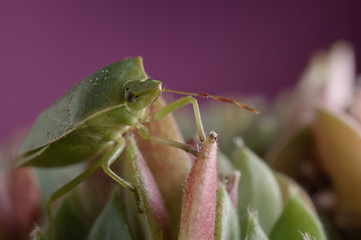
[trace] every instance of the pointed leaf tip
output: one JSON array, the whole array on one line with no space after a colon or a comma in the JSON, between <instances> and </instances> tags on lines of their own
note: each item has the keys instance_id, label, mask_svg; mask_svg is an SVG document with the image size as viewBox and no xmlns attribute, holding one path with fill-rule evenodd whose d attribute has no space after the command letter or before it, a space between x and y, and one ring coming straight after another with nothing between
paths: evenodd
<instances>
[{"instance_id":1,"label":"pointed leaf tip","mask_svg":"<svg viewBox=\"0 0 361 240\"><path fill-rule=\"evenodd\" d=\"M314 238L318 240L323 240L327 239L321 223L317 216L313 212L301 198L297 194L293 194L289 199L282 213L272 231L270 235L270 240L287 239L302 239L300 232L304 233L308 233Z\"/></svg>"},{"instance_id":2,"label":"pointed leaf tip","mask_svg":"<svg viewBox=\"0 0 361 240\"><path fill-rule=\"evenodd\" d=\"M272 228L281 214L282 210L282 198L280 188L274 175L271 169L267 166L263 160L246 147L239 147L234 155L234 166L241 172L241 176L239 185L238 206L238 212L242 231L244 228L245 230L249 220L244 213L250 208L258 212L259 222L260 226L266 234L270 233Z\"/></svg>"},{"instance_id":3,"label":"pointed leaf tip","mask_svg":"<svg viewBox=\"0 0 361 240\"><path fill-rule=\"evenodd\" d=\"M84 219L81 215L77 208L75 207L70 199L71 196L69 196L63 200L56 212L54 219L56 238L59 239L85 239L88 232L89 228ZM49 228L47 232L51 233ZM51 239L50 235L48 239Z\"/></svg>"},{"instance_id":4,"label":"pointed leaf tip","mask_svg":"<svg viewBox=\"0 0 361 240\"><path fill-rule=\"evenodd\" d=\"M240 239L240 227L237 212L227 191L223 184L219 184L217 195L216 223L215 224L215 240L236 240Z\"/></svg>"},{"instance_id":5,"label":"pointed leaf tip","mask_svg":"<svg viewBox=\"0 0 361 240\"><path fill-rule=\"evenodd\" d=\"M125 240L132 239L129 232L128 226L124 218L118 193L118 191L114 191L111 196L107 204L93 225L88 237L88 240L96 240L100 239L105 240L113 240L120 239Z\"/></svg>"},{"instance_id":6,"label":"pointed leaf tip","mask_svg":"<svg viewBox=\"0 0 361 240\"><path fill-rule=\"evenodd\" d=\"M244 235L243 239L248 240L267 240L269 239L261 227L258 221L258 213L259 212L248 209L248 219L246 231L243 235Z\"/></svg>"},{"instance_id":7,"label":"pointed leaf tip","mask_svg":"<svg viewBox=\"0 0 361 240\"><path fill-rule=\"evenodd\" d=\"M216 200L217 178L217 134L212 131L202 147L200 152L204 154L204 158L200 156L196 159L192 168L185 187L185 191L183 199L179 237L180 240L185 239L214 239L215 220L216 212Z\"/></svg>"}]
</instances>

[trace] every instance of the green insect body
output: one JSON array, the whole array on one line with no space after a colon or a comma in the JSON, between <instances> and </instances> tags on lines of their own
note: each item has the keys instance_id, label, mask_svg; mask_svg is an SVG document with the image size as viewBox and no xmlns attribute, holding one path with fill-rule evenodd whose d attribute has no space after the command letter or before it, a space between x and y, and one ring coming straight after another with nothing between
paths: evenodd
<instances>
[{"instance_id":1,"label":"green insect body","mask_svg":"<svg viewBox=\"0 0 361 240\"><path fill-rule=\"evenodd\" d=\"M161 82L153 80L148 80L143 68L142 59L138 57L125 60L105 67L73 87L53 105L40 114L36 122L21 147L20 151L22 158L18 165L27 165L47 167L62 166L84 161L101 154L108 145L122 137L124 132L144 119L148 106L161 95ZM131 93L134 99L130 99L127 93ZM130 100L135 102L128 102L126 97Z\"/></svg>"},{"instance_id":2,"label":"green insect body","mask_svg":"<svg viewBox=\"0 0 361 240\"><path fill-rule=\"evenodd\" d=\"M50 224L50 232L52 239L56 238L54 223L52 215L52 203L70 191L101 167L107 175L129 190L134 192L137 198L138 194L134 186L121 178L110 169L111 164L119 157L125 147L124 134L132 128L136 128L142 138L158 142L184 150L198 156L199 152L191 149L188 145L150 135L147 128L142 124L147 118L151 105L162 94L161 82L149 79L144 70L141 56L127 59L110 65L103 68L73 87L52 105L40 114L25 140L20 148L18 166L29 166L50 167L63 166L100 157L95 163L68 183L53 193L48 202L47 207ZM154 114L153 120L159 119L187 104L193 104L198 133L202 142L205 138L197 102L192 96L186 96L167 105Z\"/></svg>"}]
</instances>

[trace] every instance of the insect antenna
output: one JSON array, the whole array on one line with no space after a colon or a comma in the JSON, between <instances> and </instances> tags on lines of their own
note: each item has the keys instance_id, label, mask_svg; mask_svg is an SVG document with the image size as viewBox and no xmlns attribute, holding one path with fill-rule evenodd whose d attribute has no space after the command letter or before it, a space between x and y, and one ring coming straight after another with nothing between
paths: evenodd
<instances>
[{"instance_id":1,"label":"insect antenna","mask_svg":"<svg viewBox=\"0 0 361 240\"><path fill-rule=\"evenodd\" d=\"M238 106L255 114L259 114L259 112L251 107L248 106L242 103L229 98L218 96L211 95L207 93L191 93L180 91L173 90L162 87L162 91L170 92L178 94L193 96L196 96L206 98L210 98L221 101L234 104Z\"/></svg>"}]
</instances>

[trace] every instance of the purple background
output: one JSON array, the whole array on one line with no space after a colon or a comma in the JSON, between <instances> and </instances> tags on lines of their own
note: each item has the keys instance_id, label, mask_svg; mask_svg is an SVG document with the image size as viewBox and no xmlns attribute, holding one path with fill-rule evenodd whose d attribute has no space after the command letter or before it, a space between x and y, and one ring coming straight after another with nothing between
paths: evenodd
<instances>
[{"instance_id":1,"label":"purple background","mask_svg":"<svg viewBox=\"0 0 361 240\"><path fill-rule=\"evenodd\" d=\"M39 112L50 104L74 84L103 66L130 56L143 55L145 62L146 71L154 78L161 80L166 87L179 90L220 94L228 92L250 93L261 93L271 97L281 89L292 86L306 65L309 58L315 50L328 48L334 41L345 38L354 44L357 54L357 58L361 60L361 14L361 1L301 1L297 4L279 1L273 3L256 1L87 1L56 1L26 1L22 3L4 0L0 4L0 106L1 112L0 141L9 137L16 128L31 124Z\"/></svg>"}]
</instances>

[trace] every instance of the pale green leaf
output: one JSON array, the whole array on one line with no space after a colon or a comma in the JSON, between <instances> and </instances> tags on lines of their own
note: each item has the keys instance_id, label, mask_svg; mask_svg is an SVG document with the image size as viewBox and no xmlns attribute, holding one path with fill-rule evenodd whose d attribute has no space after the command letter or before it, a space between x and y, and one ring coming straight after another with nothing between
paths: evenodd
<instances>
[{"instance_id":1,"label":"pale green leaf","mask_svg":"<svg viewBox=\"0 0 361 240\"><path fill-rule=\"evenodd\" d=\"M55 234L57 239L78 240L86 239L87 234L89 229L84 220L77 210L71 205L69 199L65 198L59 207L56 212L54 221L55 223Z\"/></svg>"},{"instance_id":2,"label":"pale green leaf","mask_svg":"<svg viewBox=\"0 0 361 240\"><path fill-rule=\"evenodd\" d=\"M247 226L246 230L242 239L247 240L268 240L268 238L267 236L259 224L258 220L258 216L257 212L251 211L253 210L248 210L248 219Z\"/></svg>"},{"instance_id":3,"label":"pale green leaf","mask_svg":"<svg viewBox=\"0 0 361 240\"><path fill-rule=\"evenodd\" d=\"M215 231L215 240L236 240L240 239L240 229L239 222L236 209L235 209L228 193L223 184L220 184L218 189L217 196L216 220Z\"/></svg>"},{"instance_id":4,"label":"pale green leaf","mask_svg":"<svg viewBox=\"0 0 361 240\"><path fill-rule=\"evenodd\" d=\"M290 198L283 212L272 231L270 237L271 240L282 240L287 239L298 240L302 240L304 239L302 235L308 233L311 237L311 239L322 240L326 240L326 236L320 221L310 208L307 205L297 194L293 194Z\"/></svg>"},{"instance_id":5,"label":"pale green leaf","mask_svg":"<svg viewBox=\"0 0 361 240\"><path fill-rule=\"evenodd\" d=\"M111 196L107 204L102 212L93 225L89 235L88 240L123 240L132 239L127 225L124 218L118 193L116 190ZM68 239L66 238L60 238L63 239Z\"/></svg>"},{"instance_id":6,"label":"pale green leaf","mask_svg":"<svg viewBox=\"0 0 361 240\"><path fill-rule=\"evenodd\" d=\"M246 229L248 218L247 214L248 208L258 212L260 225L266 234L270 232L282 211L282 199L280 189L276 179L271 169L257 156L245 146L240 146L237 150L234 156L234 163L236 168L241 171L241 176L239 186L238 213L242 232Z\"/></svg>"}]
</instances>

